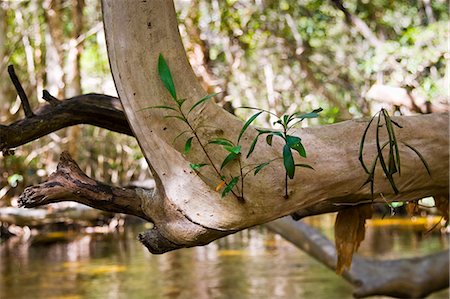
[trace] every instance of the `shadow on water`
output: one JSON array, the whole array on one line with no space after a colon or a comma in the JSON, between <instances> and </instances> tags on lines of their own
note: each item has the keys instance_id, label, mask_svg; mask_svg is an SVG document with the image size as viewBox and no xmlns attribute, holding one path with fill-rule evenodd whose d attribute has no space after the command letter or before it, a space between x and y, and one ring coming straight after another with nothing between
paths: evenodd
<instances>
[{"instance_id":1,"label":"shadow on water","mask_svg":"<svg viewBox=\"0 0 450 299\"><path fill-rule=\"evenodd\" d=\"M143 226L136 225L125 228L122 233L76 235L72 238L61 240L50 244L44 242L26 243L14 238L0 245L0 299L19 298L73 299L78 298L219 298L253 299L258 298L351 298L352 286L329 270L278 236L271 233L262 228L256 228L238 233L212 243L207 246L180 250L162 255L150 255L136 239L137 232L144 230ZM363 243L361 254L368 256L395 258L427 254L447 247L448 240L438 234L429 234L424 241L414 230L395 230L385 227L369 227L367 242ZM429 298L448 298L449 294L447 290L434 294Z\"/></svg>"}]
</instances>

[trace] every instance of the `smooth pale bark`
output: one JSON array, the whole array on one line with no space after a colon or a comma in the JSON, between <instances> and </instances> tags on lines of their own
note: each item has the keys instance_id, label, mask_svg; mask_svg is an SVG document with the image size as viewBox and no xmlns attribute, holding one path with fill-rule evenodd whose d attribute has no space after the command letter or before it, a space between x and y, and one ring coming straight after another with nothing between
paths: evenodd
<instances>
[{"instance_id":1,"label":"smooth pale bark","mask_svg":"<svg viewBox=\"0 0 450 299\"><path fill-rule=\"evenodd\" d=\"M316 171L299 169L294 179L289 181L289 199L284 199L284 169L281 161L274 162L257 176L248 175L245 182L245 204L231 195L221 200L219 193L214 190L220 180L211 167L204 167L199 175L190 170L189 163L207 163L205 155L198 143L194 141L190 155L182 154L185 139L181 138L173 144L174 137L188 128L184 123L163 118L170 113L160 109L142 109L158 105L174 105L157 74L157 63L160 52L164 55L171 70L179 98L186 98L186 110L206 94L197 82L188 62L179 36L175 10L171 1L148 1L130 2L103 0L103 6L105 29L111 68L125 113L133 131L150 165L156 181L156 196L149 198L145 211L154 221L159 233L171 242L188 246L204 243L230 232L266 222L294 212L301 216L323 213L369 201L371 197L369 187L360 188L367 178L358 161L359 142L368 120L354 120L333 125L295 130L292 134L301 137L308 153L308 159L296 159L296 163L309 163ZM383 175L377 172L375 188L375 199L379 201L410 200L437 194L448 194L448 114L394 118L404 128L397 130L397 139L413 146L419 150L430 166L432 177L428 177L417 155L405 146L400 146L402 176L394 176L401 194L395 195ZM211 102L195 110L189 118L195 127L205 126L197 131L203 144L213 137L224 137L236 141L243 123ZM277 139L271 147L261 142L250 159L243 159L244 164L261 163L273 158L281 157L282 143ZM218 168L227 153L216 146L210 145L205 148ZM366 159L369 166L374 156L375 146L374 135L372 131L367 138L368 149ZM247 153L251 142L256 135L256 130L252 127L241 141L243 152ZM228 177L239 174L238 165L225 168L224 174Z\"/></svg>"}]
</instances>

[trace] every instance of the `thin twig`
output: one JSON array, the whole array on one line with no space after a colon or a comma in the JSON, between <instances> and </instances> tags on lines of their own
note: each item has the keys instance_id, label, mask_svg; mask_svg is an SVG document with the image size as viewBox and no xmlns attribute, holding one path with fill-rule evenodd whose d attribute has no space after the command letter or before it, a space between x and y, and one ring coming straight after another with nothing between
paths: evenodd
<instances>
[{"instance_id":1,"label":"thin twig","mask_svg":"<svg viewBox=\"0 0 450 299\"><path fill-rule=\"evenodd\" d=\"M51 105L53 106L57 106L61 101L59 100L55 97L50 94L47 90L43 90L43 94L42 98L46 101Z\"/></svg>"},{"instance_id":2,"label":"thin twig","mask_svg":"<svg viewBox=\"0 0 450 299\"><path fill-rule=\"evenodd\" d=\"M15 87L22 104L23 109L26 117L29 118L33 117L34 115L30 106L28 98L16 74L13 65L9 65L8 67L8 71L10 78L13 83Z\"/></svg>"}]
</instances>

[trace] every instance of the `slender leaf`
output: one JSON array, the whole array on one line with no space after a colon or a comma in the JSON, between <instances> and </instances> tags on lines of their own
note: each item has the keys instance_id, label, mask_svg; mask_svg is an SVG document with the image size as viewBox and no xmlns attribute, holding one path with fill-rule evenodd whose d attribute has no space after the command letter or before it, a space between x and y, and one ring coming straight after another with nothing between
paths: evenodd
<instances>
[{"instance_id":1,"label":"slender leaf","mask_svg":"<svg viewBox=\"0 0 450 299\"><path fill-rule=\"evenodd\" d=\"M169 68L162 54L159 55L158 64L158 70L159 76L165 87L169 92L174 100L177 101L177 97L175 88L172 76Z\"/></svg>"},{"instance_id":2,"label":"slender leaf","mask_svg":"<svg viewBox=\"0 0 450 299\"><path fill-rule=\"evenodd\" d=\"M251 144L248 152L246 158L249 158L251 154L252 154L254 150L259 137L261 134L261 133L257 135L254 139Z\"/></svg>"},{"instance_id":3,"label":"slender leaf","mask_svg":"<svg viewBox=\"0 0 450 299\"><path fill-rule=\"evenodd\" d=\"M231 153L224 159L220 168L221 170L232 161L236 159L238 156L238 155L232 152L233 153Z\"/></svg>"},{"instance_id":4,"label":"slender leaf","mask_svg":"<svg viewBox=\"0 0 450 299\"><path fill-rule=\"evenodd\" d=\"M431 172L428 164L421 153L416 149L412 146L404 142L402 142L402 143L416 153L417 156L419 157L423 164L426 169L426 170L430 177L431 177Z\"/></svg>"},{"instance_id":5,"label":"slender leaf","mask_svg":"<svg viewBox=\"0 0 450 299\"><path fill-rule=\"evenodd\" d=\"M287 127L289 121L289 117L291 116L287 115L283 115L283 126L286 127Z\"/></svg>"},{"instance_id":6,"label":"slender leaf","mask_svg":"<svg viewBox=\"0 0 450 299\"><path fill-rule=\"evenodd\" d=\"M231 153L233 153L237 155L240 154L241 149L241 145L239 145L237 146L232 147L228 146L224 146L224 149Z\"/></svg>"},{"instance_id":7,"label":"slender leaf","mask_svg":"<svg viewBox=\"0 0 450 299\"><path fill-rule=\"evenodd\" d=\"M226 146L233 147L233 143L232 145L231 141L225 139L217 138L212 140L211 140L207 143L210 144L214 144Z\"/></svg>"},{"instance_id":8,"label":"slender leaf","mask_svg":"<svg viewBox=\"0 0 450 299\"><path fill-rule=\"evenodd\" d=\"M391 164L393 164L395 173L397 169L400 176L401 172L400 157L398 146L398 142L397 142L394 129L392 125L393 122L386 110L382 109L385 117L386 126L390 140L392 140L393 144L391 146L395 152L395 160L396 164L395 166L394 159L394 157L390 157L390 160L392 159L393 161L390 161L390 163Z\"/></svg>"},{"instance_id":9,"label":"slender leaf","mask_svg":"<svg viewBox=\"0 0 450 299\"><path fill-rule=\"evenodd\" d=\"M306 151L301 142L301 138L295 136L287 135L286 138L287 145L291 148L295 150L299 153L299 155L305 158L306 158Z\"/></svg>"},{"instance_id":10,"label":"slender leaf","mask_svg":"<svg viewBox=\"0 0 450 299\"><path fill-rule=\"evenodd\" d=\"M208 165L209 164L203 163L199 164L195 164L191 163L190 166L192 170L197 171L201 168Z\"/></svg>"},{"instance_id":11,"label":"slender leaf","mask_svg":"<svg viewBox=\"0 0 450 299\"><path fill-rule=\"evenodd\" d=\"M283 134L281 132L277 131L264 129L265 130L261 129L257 129L257 131L261 134L268 134L268 133L278 136L282 137L284 140Z\"/></svg>"},{"instance_id":12,"label":"slender leaf","mask_svg":"<svg viewBox=\"0 0 450 299\"><path fill-rule=\"evenodd\" d=\"M185 154L188 154L190 151L192 143L192 141L194 137L189 137L191 138L188 138L185 144L184 151Z\"/></svg>"},{"instance_id":13,"label":"slender leaf","mask_svg":"<svg viewBox=\"0 0 450 299\"><path fill-rule=\"evenodd\" d=\"M266 143L271 146L272 146L273 134L270 134L266 136Z\"/></svg>"},{"instance_id":14,"label":"slender leaf","mask_svg":"<svg viewBox=\"0 0 450 299\"><path fill-rule=\"evenodd\" d=\"M321 108L317 108L319 109L316 109L311 112L302 114L300 113L295 113L296 118L304 119L309 118L315 118L319 117L319 113L324 110Z\"/></svg>"},{"instance_id":15,"label":"slender leaf","mask_svg":"<svg viewBox=\"0 0 450 299\"><path fill-rule=\"evenodd\" d=\"M188 113L189 113L195 109L197 107L203 103L209 100L219 94L221 92L217 93L210 94L204 97L195 103L190 109Z\"/></svg>"},{"instance_id":16,"label":"slender leaf","mask_svg":"<svg viewBox=\"0 0 450 299\"><path fill-rule=\"evenodd\" d=\"M315 170L313 167L307 164L295 164L295 167L301 167L310 169Z\"/></svg>"},{"instance_id":17,"label":"slender leaf","mask_svg":"<svg viewBox=\"0 0 450 299\"><path fill-rule=\"evenodd\" d=\"M147 107L139 110L137 111L141 111L149 109L165 109L169 110L178 111L178 110L174 108L169 106L159 105L160 106L155 106Z\"/></svg>"},{"instance_id":18,"label":"slender leaf","mask_svg":"<svg viewBox=\"0 0 450 299\"><path fill-rule=\"evenodd\" d=\"M366 136L371 124L373 121L375 117L375 116L371 118L371 119L367 125L361 138L359 150L359 160L363 168L368 175L369 173L369 171L367 167L364 162L363 156L363 152L365 141Z\"/></svg>"},{"instance_id":19,"label":"slender leaf","mask_svg":"<svg viewBox=\"0 0 450 299\"><path fill-rule=\"evenodd\" d=\"M255 114L247 120L243 127L242 128L239 135L238 140L238 144L242 136L247 129L250 125L263 111L261 111Z\"/></svg>"},{"instance_id":20,"label":"slender leaf","mask_svg":"<svg viewBox=\"0 0 450 299\"><path fill-rule=\"evenodd\" d=\"M284 166L287 174L290 179L294 179L293 178L295 174L295 166L294 161L290 147L286 144L283 148L283 156Z\"/></svg>"},{"instance_id":21,"label":"slender leaf","mask_svg":"<svg viewBox=\"0 0 450 299\"><path fill-rule=\"evenodd\" d=\"M399 192L395 184L395 182L393 178L386 165L385 159L384 159L381 146L380 143L380 135L379 131L381 119L381 114L379 114L378 117L377 125L376 130L376 145L378 158L383 171L387 178L390 184L393 189L395 194L398 194Z\"/></svg>"},{"instance_id":22,"label":"slender leaf","mask_svg":"<svg viewBox=\"0 0 450 299\"><path fill-rule=\"evenodd\" d=\"M402 126L395 121L391 119L391 122L396 126L399 128L404 128Z\"/></svg>"},{"instance_id":23,"label":"slender leaf","mask_svg":"<svg viewBox=\"0 0 450 299\"><path fill-rule=\"evenodd\" d=\"M238 107L237 109L241 108L242 109L248 109L261 111L269 114L274 116L278 118L278 116L274 113L264 109L252 107L246 106L241 106L243 107Z\"/></svg>"},{"instance_id":24,"label":"slender leaf","mask_svg":"<svg viewBox=\"0 0 450 299\"><path fill-rule=\"evenodd\" d=\"M221 195L222 198L226 196L229 192L231 192L234 187L238 182L239 180L239 176L237 177L233 177L231 181L227 185L224 189Z\"/></svg>"},{"instance_id":25,"label":"slender leaf","mask_svg":"<svg viewBox=\"0 0 450 299\"><path fill-rule=\"evenodd\" d=\"M273 161L267 161L269 162L265 162L258 165L254 168L254 175L256 175L263 169L271 163Z\"/></svg>"}]
</instances>

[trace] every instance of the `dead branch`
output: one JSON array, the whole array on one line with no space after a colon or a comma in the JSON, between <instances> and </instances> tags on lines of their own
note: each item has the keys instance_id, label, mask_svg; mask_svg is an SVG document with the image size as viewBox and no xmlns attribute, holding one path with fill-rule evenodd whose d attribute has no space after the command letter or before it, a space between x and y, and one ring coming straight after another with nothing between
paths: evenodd
<instances>
[{"instance_id":1,"label":"dead branch","mask_svg":"<svg viewBox=\"0 0 450 299\"><path fill-rule=\"evenodd\" d=\"M0 125L0 151L4 152L16 147L22 145L58 130L67 127L80 124L89 124L127 135L133 135L123 113L119 99L115 97L99 94L87 94L60 101L53 97L45 90L43 98L50 104L43 105L32 115L9 125Z\"/></svg>"},{"instance_id":2,"label":"dead branch","mask_svg":"<svg viewBox=\"0 0 450 299\"><path fill-rule=\"evenodd\" d=\"M10 76L10 78L13 83L15 87L22 104L23 109L24 109L25 116L28 118L33 117L34 115L30 106L28 98L15 72L14 67L13 65L9 65L8 68L8 72Z\"/></svg>"},{"instance_id":3,"label":"dead branch","mask_svg":"<svg viewBox=\"0 0 450 299\"><path fill-rule=\"evenodd\" d=\"M57 167L57 171L52 174L45 183L26 188L19 199L19 206L28 208L32 208L56 202L67 201L74 201L104 211L118 213L123 213L137 216L148 221L152 221L143 211L141 201L135 190L131 189L114 187L101 183L90 178L83 172L67 152L63 152L60 157L60 161Z\"/></svg>"}]
</instances>

